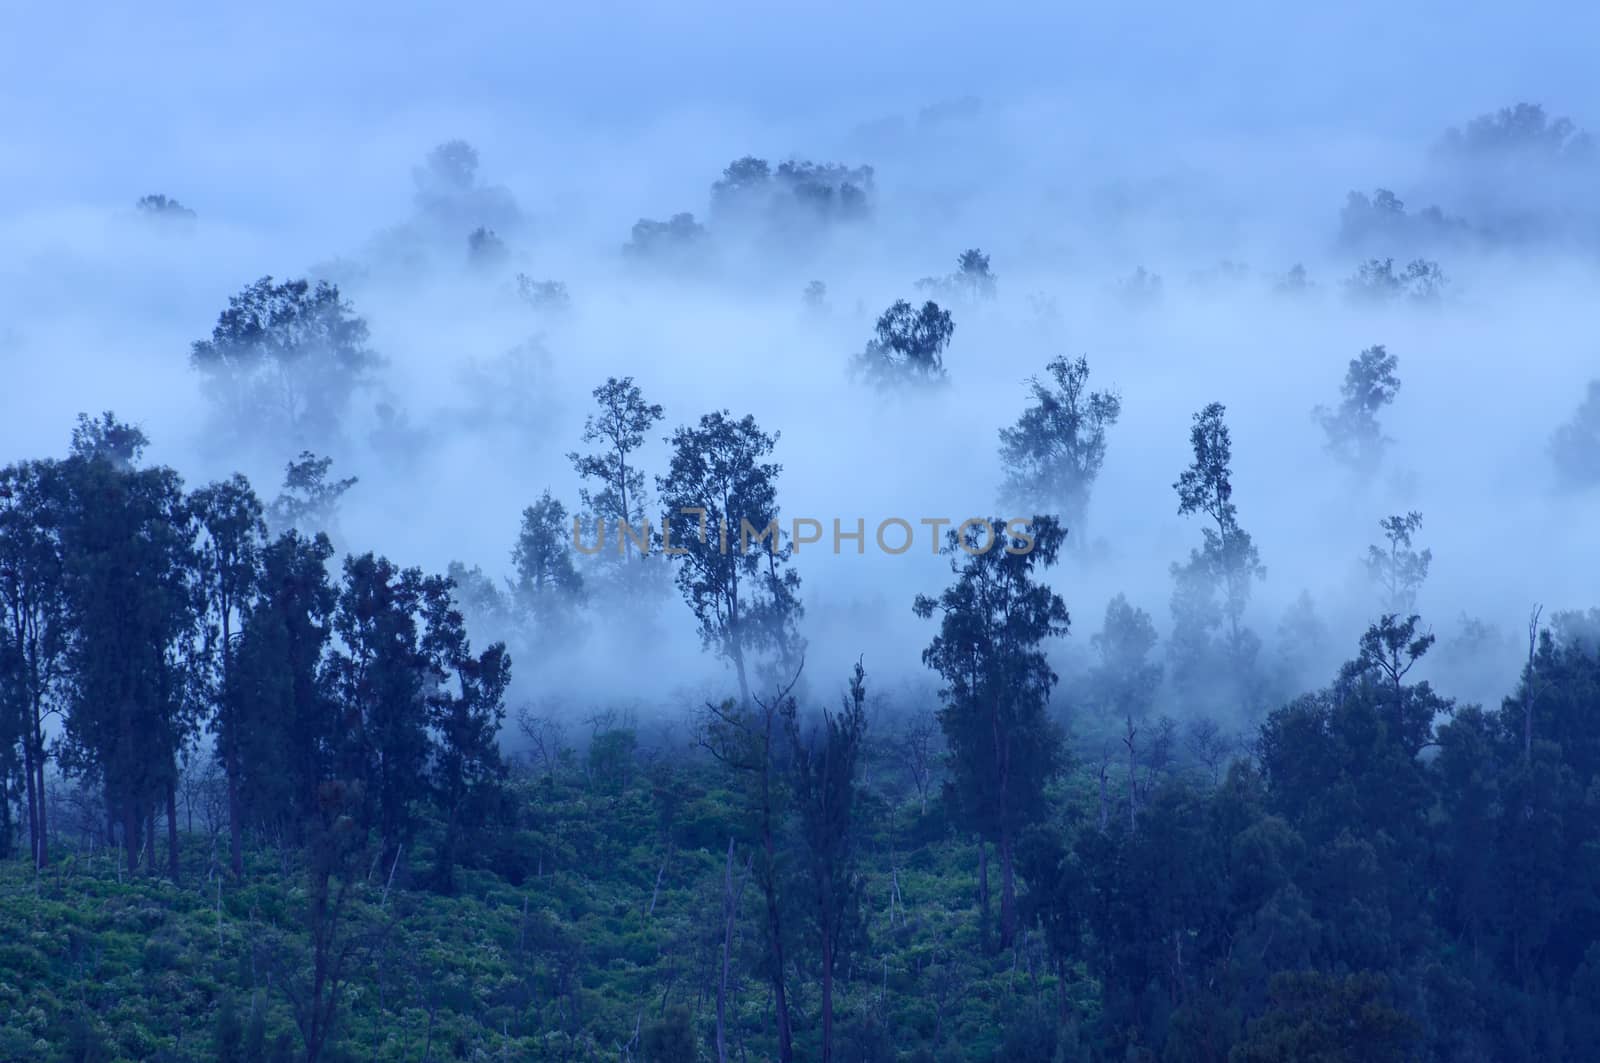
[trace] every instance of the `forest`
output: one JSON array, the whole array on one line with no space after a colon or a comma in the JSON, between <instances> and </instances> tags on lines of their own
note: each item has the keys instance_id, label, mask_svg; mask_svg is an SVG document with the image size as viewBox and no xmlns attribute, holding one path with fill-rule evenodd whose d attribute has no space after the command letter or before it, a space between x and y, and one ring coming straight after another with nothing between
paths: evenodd
<instances>
[{"instance_id":1,"label":"forest","mask_svg":"<svg viewBox=\"0 0 1600 1063\"><path fill-rule=\"evenodd\" d=\"M193 40L120 16L68 32L47 13L17 14L19 29L77 44L60 75L3 46L48 101L16 110L14 155L0 169L0 824L0 1061L617 1061L623 1063L1588 1061L1600 1038L1600 382L1590 308L1600 279L1600 152L1580 121L1521 92L1550 87L1593 115L1600 103L1551 36L1469 92L1456 74L1398 97L1377 80L1339 92L1302 35L1217 46L1249 62L1303 60L1285 102L1244 113L1226 76L1155 76L1134 119L1083 99L1176 61L1161 43L1215 28L1195 14L1131 38L1107 15L1060 23L1071 72L1024 35L934 12L908 39L971 58L980 97L821 26L737 22L730 46L648 15L624 26L507 14L518 34L402 13L372 31L319 11L314 30L197 13ZM1444 72L1504 29L1467 13L1419 53ZM798 62L838 48L834 84L800 91ZM633 60L603 77L574 58L614 37ZM72 106L138 72L125 114ZM20 100L22 79L0 72L0 106ZM1363 40L1355 14L1328 39Z\"/></svg>"}]
</instances>

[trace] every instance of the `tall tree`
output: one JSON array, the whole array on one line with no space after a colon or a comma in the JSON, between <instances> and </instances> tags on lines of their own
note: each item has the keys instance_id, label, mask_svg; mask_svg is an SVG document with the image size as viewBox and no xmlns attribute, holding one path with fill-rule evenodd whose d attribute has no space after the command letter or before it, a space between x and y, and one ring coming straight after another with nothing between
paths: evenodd
<instances>
[{"instance_id":1,"label":"tall tree","mask_svg":"<svg viewBox=\"0 0 1600 1063\"><path fill-rule=\"evenodd\" d=\"M1066 604L1035 575L1056 561L1065 533L1054 517L1035 517L1026 537L1014 533L1001 518L970 523L948 533L944 549L957 580L937 598L918 596L913 609L920 618L940 617L940 631L923 654L923 662L942 677L940 721L951 749L950 768L954 796L966 819L998 849L1002 869L1001 948L1011 945L1017 928L1014 877L1014 848L1021 829L1042 814L1044 787L1062 766L1062 734L1048 712L1050 694L1058 679L1044 652L1045 640L1066 635L1070 623Z\"/></svg>"},{"instance_id":2,"label":"tall tree","mask_svg":"<svg viewBox=\"0 0 1600 1063\"><path fill-rule=\"evenodd\" d=\"M838 715L823 709L819 726L803 734L795 712L787 713L785 722L793 752L794 795L804 844L808 886L807 923L819 951L821 975L821 1060L830 1063L834 1053L834 976L842 955L859 926L863 882L855 864L858 829L852 819L858 794L857 769L866 735L864 667L858 662L850 679L849 692Z\"/></svg>"},{"instance_id":3,"label":"tall tree","mask_svg":"<svg viewBox=\"0 0 1600 1063\"><path fill-rule=\"evenodd\" d=\"M423 643L439 685L428 698L429 722L436 738L429 771L435 799L444 816L444 831L437 850L436 882L444 893L454 892L454 871L461 851L462 835L493 813L493 799L507 773L498 748L498 733L505 714L503 697L510 680L511 662L504 643L494 643L478 656L473 654L461 613L452 599L452 586L447 580L428 583L425 605L427 628Z\"/></svg>"},{"instance_id":4,"label":"tall tree","mask_svg":"<svg viewBox=\"0 0 1600 1063\"><path fill-rule=\"evenodd\" d=\"M37 869L48 863L48 821L45 793L46 748L44 734L46 720L59 710L70 630L65 594L61 532L63 502L60 466L47 460L14 464L0 471L0 611L0 638L0 733L21 746L30 858Z\"/></svg>"},{"instance_id":5,"label":"tall tree","mask_svg":"<svg viewBox=\"0 0 1600 1063\"><path fill-rule=\"evenodd\" d=\"M541 635L550 635L566 619L571 609L583 596L583 580L573 562L573 526L568 524L566 508L546 490L534 504L524 509L518 538L513 549L512 560L517 574L514 587L519 605L541 630Z\"/></svg>"},{"instance_id":6,"label":"tall tree","mask_svg":"<svg viewBox=\"0 0 1600 1063\"><path fill-rule=\"evenodd\" d=\"M1174 563L1171 570L1177 586L1172 604L1175 620L1174 641L1180 680L1192 685L1205 658L1188 655L1188 651L1209 643L1209 629L1224 624L1225 659L1234 684L1246 684L1259 647L1259 639L1243 623L1253 581L1266 574L1251 536L1240 526L1232 497L1231 436L1224 420L1225 406L1213 402L1197 413L1189 435L1194 459L1173 486L1179 497L1179 515L1202 514L1215 525L1202 528L1203 541L1184 564Z\"/></svg>"},{"instance_id":7,"label":"tall tree","mask_svg":"<svg viewBox=\"0 0 1600 1063\"><path fill-rule=\"evenodd\" d=\"M341 645L331 655L328 667L341 712L335 739L339 777L365 782L369 824L379 830L385 859L397 855L400 847L410 840L414 825L414 803L425 794L429 748L427 697L435 679L419 632L419 617L426 597L442 592L416 568L400 569L387 559L368 554L346 558L333 626Z\"/></svg>"},{"instance_id":8,"label":"tall tree","mask_svg":"<svg viewBox=\"0 0 1600 1063\"><path fill-rule=\"evenodd\" d=\"M1412 546L1413 536L1421 528L1422 514L1412 511L1406 514L1386 517L1379 522L1387 541L1387 547L1369 546L1365 563L1370 577L1382 590L1384 596L1383 609L1392 613L1407 614L1415 608L1417 594L1426 578L1432 557L1430 549L1414 550Z\"/></svg>"},{"instance_id":9,"label":"tall tree","mask_svg":"<svg viewBox=\"0 0 1600 1063\"><path fill-rule=\"evenodd\" d=\"M647 403L632 377L610 378L592 391L600 412L586 417L582 442L601 445L601 449L585 456L574 452L567 455L581 478L600 484L598 490L580 489L580 498L586 510L615 529L620 537L620 525L642 527L648 502L645 476L634 457L648 433L664 415L661 405ZM627 554L631 557L632 543L622 536Z\"/></svg>"},{"instance_id":10,"label":"tall tree","mask_svg":"<svg viewBox=\"0 0 1600 1063\"><path fill-rule=\"evenodd\" d=\"M336 286L297 279L275 284L269 275L245 287L220 315L210 338L192 344L191 363L203 374L206 388L227 427L258 440L286 438L299 445L330 440L339 432L355 391L366 385L381 359L368 347L368 325L342 298Z\"/></svg>"},{"instance_id":11,"label":"tall tree","mask_svg":"<svg viewBox=\"0 0 1600 1063\"><path fill-rule=\"evenodd\" d=\"M703 642L734 666L743 703L750 701L752 656L765 655L778 674L792 670L803 649L795 626L804 611L798 598L799 575L790 564L793 548L778 526L777 479L783 466L768 460L779 437L762 432L751 415L735 421L725 410L702 416L697 426L679 427L668 440L673 450L668 476L658 479L658 490L667 513L668 551L678 564L676 582L695 616Z\"/></svg>"},{"instance_id":12,"label":"tall tree","mask_svg":"<svg viewBox=\"0 0 1600 1063\"><path fill-rule=\"evenodd\" d=\"M1117 423L1121 410L1121 398L1113 391L1088 391L1089 365L1083 356L1072 362L1059 356L1045 366L1055 386L1048 386L1035 377L1028 382L1034 399L1012 427L1000 429L1000 455L1004 472L1002 503L1027 510L1059 513L1069 531L1081 529L1087 510L1090 493L1106 456L1106 430Z\"/></svg>"},{"instance_id":13,"label":"tall tree","mask_svg":"<svg viewBox=\"0 0 1600 1063\"><path fill-rule=\"evenodd\" d=\"M763 896L765 933L768 955L767 972L772 988L777 1018L780 1062L793 1063L793 1038L787 984L785 910L779 886L785 880L784 853L778 844L789 796L784 767L789 720L795 712L792 691L800 676L798 667L793 677L770 698L755 697L742 701L707 705L700 736L701 743L737 780L744 806L744 833L756 848L752 860ZM725 905L731 902L733 843L730 839L725 890ZM725 907L726 919L733 913Z\"/></svg>"},{"instance_id":14,"label":"tall tree","mask_svg":"<svg viewBox=\"0 0 1600 1063\"><path fill-rule=\"evenodd\" d=\"M137 871L141 823L150 828L144 841L154 867L153 824L164 795L168 825L169 872L178 873L176 807L177 755L194 723L191 682L197 599L192 582L196 528L177 474L167 467L136 468L146 442L142 433L107 414L94 422L82 416L73 438L73 453L64 466L70 496L63 531L67 600L73 636L70 652L71 686L65 732L64 765L103 784L109 823L120 823L129 871Z\"/></svg>"},{"instance_id":15,"label":"tall tree","mask_svg":"<svg viewBox=\"0 0 1600 1063\"><path fill-rule=\"evenodd\" d=\"M229 480L217 482L194 492L189 503L204 533L199 550L199 584L206 608L208 661L214 680L212 700L218 711L214 719L227 783L231 871L237 876L243 873L238 722L233 718L232 667L236 621L246 608L256 585L260 554L266 535L262 504L244 477L237 474Z\"/></svg>"},{"instance_id":16,"label":"tall tree","mask_svg":"<svg viewBox=\"0 0 1600 1063\"><path fill-rule=\"evenodd\" d=\"M301 838L304 826L316 818L319 786L331 776L337 718L335 696L323 667L337 599L326 565L334 552L325 534L309 538L290 530L261 549L257 583L241 621L239 643L233 662L229 717L234 726L243 818L254 825L280 827L291 838Z\"/></svg>"}]
</instances>

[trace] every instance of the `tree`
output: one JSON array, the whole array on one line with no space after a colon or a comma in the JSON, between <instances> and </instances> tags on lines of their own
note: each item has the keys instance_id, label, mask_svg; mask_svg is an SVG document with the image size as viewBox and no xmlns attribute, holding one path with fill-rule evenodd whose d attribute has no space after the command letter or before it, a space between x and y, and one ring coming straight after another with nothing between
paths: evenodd
<instances>
[{"instance_id":1,"label":"tree","mask_svg":"<svg viewBox=\"0 0 1600 1063\"><path fill-rule=\"evenodd\" d=\"M262 441L286 438L300 445L336 438L355 392L367 384L381 360L368 346L368 326L341 297L337 286L294 279L277 285L269 275L244 288L220 315L210 339L193 343L190 361L201 374L222 423L241 434Z\"/></svg>"},{"instance_id":2,"label":"tree","mask_svg":"<svg viewBox=\"0 0 1600 1063\"><path fill-rule=\"evenodd\" d=\"M689 1011L686 1007L676 1006L666 1010L662 1017L643 1028L641 1040L641 1059L646 1063L695 1063L698 1059L696 1041Z\"/></svg>"},{"instance_id":3,"label":"tree","mask_svg":"<svg viewBox=\"0 0 1600 1063\"><path fill-rule=\"evenodd\" d=\"M1229 1053L1230 1063L1285 1063L1297 1060L1361 1060L1367 1063L1399 1063L1410 1058L1420 1031L1415 1021L1388 1002L1389 986L1386 977L1368 972L1339 976L1316 971L1281 972L1272 978L1268 1011L1249 1025L1248 1033Z\"/></svg>"},{"instance_id":4,"label":"tree","mask_svg":"<svg viewBox=\"0 0 1600 1063\"><path fill-rule=\"evenodd\" d=\"M620 526L640 527L644 525L647 502L644 473L629 459L642 445L647 434L664 415L660 404L647 404L632 377L610 378L592 392L600 408L599 414L586 417L583 436L584 443L602 443L604 449L587 455L569 453L568 458L582 479L599 483L599 489L592 492L586 487L580 490L581 501L588 512L616 527L620 541L629 543ZM625 548L631 558L632 546L630 542Z\"/></svg>"},{"instance_id":5,"label":"tree","mask_svg":"<svg viewBox=\"0 0 1600 1063\"><path fill-rule=\"evenodd\" d=\"M1000 455L1005 477L1002 493L1003 502L1030 511L1037 509L1059 514L1069 530L1081 527L1086 514L1089 496L1106 456L1106 430L1117 423L1122 403L1116 392L1087 392L1089 366L1081 355L1075 362L1055 357L1046 367L1055 385L1052 389L1033 377L1028 383L1034 399L1012 427L1000 429Z\"/></svg>"},{"instance_id":6,"label":"tree","mask_svg":"<svg viewBox=\"0 0 1600 1063\"><path fill-rule=\"evenodd\" d=\"M1600 483L1600 378L1589 382L1585 398L1568 422L1559 427L1551 439L1550 452L1560 479L1569 487L1585 487Z\"/></svg>"},{"instance_id":7,"label":"tree","mask_svg":"<svg viewBox=\"0 0 1600 1063\"><path fill-rule=\"evenodd\" d=\"M820 280L809 281L802 292L802 303L808 313L818 317L826 315L829 309L826 284Z\"/></svg>"},{"instance_id":8,"label":"tree","mask_svg":"<svg viewBox=\"0 0 1600 1063\"><path fill-rule=\"evenodd\" d=\"M483 270L490 270L504 265L510 254L505 241L492 229L480 225L467 235L467 261L471 267Z\"/></svg>"},{"instance_id":9,"label":"tree","mask_svg":"<svg viewBox=\"0 0 1600 1063\"><path fill-rule=\"evenodd\" d=\"M1035 580L1035 572L1055 563L1065 533L1052 517L1035 517L1026 539L999 518L968 523L947 533L944 550L957 580L937 598L918 595L913 609L924 620L940 614L940 630L923 654L923 662L943 678L939 719L949 743L952 787L959 808L985 839L997 845L1003 871L1000 947L1009 947L1015 935L1014 845L1020 829L1041 815L1045 785L1061 767L1062 735L1048 714L1049 697L1057 679L1042 648L1046 639L1066 635L1070 619L1064 601L1047 586Z\"/></svg>"},{"instance_id":10,"label":"tree","mask_svg":"<svg viewBox=\"0 0 1600 1063\"><path fill-rule=\"evenodd\" d=\"M306 904L306 927L310 953L299 963L285 966L284 976L277 980L290 1002L292 1013L305 1045L307 1063L317 1063L334 1040L339 1010L351 966L366 939L357 902L367 850L367 836L360 819L364 798L359 784L334 781L319 786L318 809L308 845Z\"/></svg>"},{"instance_id":11,"label":"tree","mask_svg":"<svg viewBox=\"0 0 1600 1063\"><path fill-rule=\"evenodd\" d=\"M822 986L821 993L822 1061L832 1061L834 1036L833 981L838 962L852 935L860 933L860 902L864 885L853 861L856 842L852 813L857 794L856 771L866 733L865 672L858 660L840 714L822 711L820 726L803 735L795 713L788 714L784 720L793 752L794 793L805 850L809 899L806 920L819 950Z\"/></svg>"},{"instance_id":12,"label":"tree","mask_svg":"<svg viewBox=\"0 0 1600 1063\"><path fill-rule=\"evenodd\" d=\"M430 753L428 703L435 676L419 633L418 617L427 598L441 592L442 578L425 579L418 568L399 569L387 559L370 554L346 558L333 627L342 646L332 653L327 666L339 707L339 723L334 737L338 778L364 782L368 805L367 824L380 830L383 857L394 856L412 834L414 803L426 793L426 770Z\"/></svg>"},{"instance_id":13,"label":"tree","mask_svg":"<svg viewBox=\"0 0 1600 1063\"><path fill-rule=\"evenodd\" d=\"M193 586L195 524L176 472L164 467L136 468L146 442L142 432L106 414L95 422L81 416L73 437L73 453L63 467L68 492L62 534L67 609L73 635L68 655L70 687L64 733L63 767L102 783L109 823L120 823L129 872L137 871L141 824L147 827L145 846L153 868L155 812L164 795L167 815L169 873L178 875L176 804L177 754L195 723L192 682L198 599Z\"/></svg>"},{"instance_id":14,"label":"tree","mask_svg":"<svg viewBox=\"0 0 1600 1063\"><path fill-rule=\"evenodd\" d=\"M524 273L518 273L515 277L518 297L533 310L542 314L560 314L571 308L571 297L566 283L558 280L537 280Z\"/></svg>"},{"instance_id":15,"label":"tree","mask_svg":"<svg viewBox=\"0 0 1600 1063\"><path fill-rule=\"evenodd\" d=\"M1231 436L1224 420L1225 406L1213 402L1195 415L1190 437L1194 460L1173 485L1179 497L1179 515L1203 514L1216 525L1202 528L1203 541L1184 564L1174 563L1171 570L1177 586L1172 600L1175 623L1174 639L1180 681L1192 684L1203 659L1197 660L1192 651L1209 643L1209 630L1226 620L1226 656L1234 682L1243 682L1254 662L1260 640L1243 625L1243 617L1250 598L1252 581L1266 575L1251 537L1238 523L1236 507L1232 500ZM1221 591L1220 607L1215 597Z\"/></svg>"},{"instance_id":16,"label":"tree","mask_svg":"<svg viewBox=\"0 0 1600 1063\"><path fill-rule=\"evenodd\" d=\"M990 256L975 248L964 251L958 258L958 270L952 279L957 281L970 299L994 299L996 288L996 278L990 268Z\"/></svg>"},{"instance_id":17,"label":"tree","mask_svg":"<svg viewBox=\"0 0 1600 1063\"><path fill-rule=\"evenodd\" d=\"M1108 603L1102 631L1091 638L1091 643L1099 655L1099 662L1088 677L1091 697L1112 718L1142 719L1151 705L1161 678L1162 666L1149 660L1149 655L1158 640L1151 616L1144 610L1130 605L1124 595L1119 594Z\"/></svg>"},{"instance_id":18,"label":"tree","mask_svg":"<svg viewBox=\"0 0 1600 1063\"><path fill-rule=\"evenodd\" d=\"M752 658L766 659L777 675L791 670L803 651L796 625L804 611L798 598L799 576L790 564L793 548L778 526L777 481L783 466L768 460L779 437L762 432L751 415L735 421L726 410L704 415L696 426L679 427L668 440L673 450L668 474L656 482L666 512L667 553L677 562L676 582L697 621L702 642L734 666L743 704L750 701Z\"/></svg>"},{"instance_id":19,"label":"tree","mask_svg":"<svg viewBox=\"0 0 1600 1063\"><path fill-rule=\"evenodd\" d=\"M135 207L143 217L154 220L178 222L192 222L197 217L194 211L184 206L178 201L163 194L157 193L142 196L136 203Z\"/></svg>"},{"instance_id":20,"label":"tree","mask_svg":"<svg viewBox=\"0 0 1600 1063\"><path fill-rule=\"evenodd\" d=\"M65 517L61 470L56 462L33 461L14 464L0 471L0 641L0 740L7 750L21 746L31 863L39 869L49 862L45 775L48 752L44 737L46 720L60 709L70 635L65 588L61 521ZM9 807L9 795L0 795L0 801Z\"/></svg>"},{"instance_id":21,"label":"tree","mask_svg":"<svg viewBox=\"0 0 1600 1063\"><path fill-rule=\"evenodd\" d=\"M1350 300L1361 303L1387 304L1407 295L1413 303L1425 304L1439 302L1449 282L1437 262L1424 259L1414 259L1405 266L1403 273L1397 275L1394 271L1394 260L1390 258L1373 258L1360 264L1356 274L1345 281L1345 290Z\"/></svg>"},{"instance_id":22,"label":"tree","mask_svg":"<svg viewBox=\"0 0 1600 1063\"><path fill-rule=\"evenodd\" d=\"M307 537L291 529L261 549L256 588L241 619L238 648L233 659L234 680L228 690L238 758L240 801L244 819L253 825L280 827L289 838L299 838L318 813L319 787L334 775L334 755L340 734L337 695L330 685L336 672L323 666L338 598L326 566L334 551L325 534Z\"/></svg>"},{"instance_id":23,"label":"tree","mask_svg":"<svg viewBox=\"0 0 1600 1063\"><path fill-rule=\"evenodd\" d=\"M1417 593L1427 576L1432 557L1430 549L1412 550L1412 537L1421 526L1422 514L1412 511L1406 514L1386 517L1379 522L1388 543L1387 548L1374 545L1369 546L1365 564L1370 577L1383 591L1385 611L1403 614L1414 610Z\"/></svg>"},{"instance_id":24,"label":"tree","mask_svg":"<svg viewBox=\"0 0 1600 1063\"><path fill-rule=\"evenodd\" d=\"M452 586L447 580L429 583L425 604L427 624L424 647L440 685L428 698L429 723L436 737L430 773L435 799L444 816L444 830L437 851L436 881L442 892L454 892L454 869L462 849L462 835L488 818L507 771L498 749L498 733L505 714L503 697L510 680L511 662L503 642L492 643L481 655L473 655L461 615L451 597Z\"/></svg>"},{"instance_id":25,"label":"tree","mask_svg":"<svg viewBox=\"0 0 1600 1063\"><path fill-rule=\"evenodd\" d=\"M1384 436L1377 415L1393 401L1401 386L1396 370L1398 361L1382 344L1363 349L1359 357L1349 362L1341 390L1342 401L1332 410L1319 406L1313 412L1326 434L1328 452L1364 479L1370 478L1376 470L1390 441Z\"/></svg>"},{"instance_id":26,"label":"tree","mask_svg":"<svg viewBox=\"0 0 1600 1063\"><path fill-rule=\"evenodd\" d=\"M199 582L206 615L206 639L209 661L215 679L212 700L218 711L215 720L227 783L231 867L235 876L243 873L238 725L232 711L236 701L232 692L235 621L246 608L256 584L261 551L266 535L262 504L243 475L196 490L189 503L204 533L199 552Z\"/></svg>"},{"instance_id":27,"label":"tree","mask_svg":"<svg viewBox=\"0 0 1600 1063\"><path fill-rule=\"evenodd\" d=\"M632 260L682 268L692 268L704 264L709 252L709 234L704 226L696 221L692 213L683 212L674 215L666 222L642 218L632 226L629 242L623 246L623 254Z\"/></svg>"},{"instance_id":28,"label":"tree","mask_svg":"<svg viewBox=\"0 0 1600 1063\"><path fill-rule=\"evenodd\" d=\"M950 312L930 300L917 310L904 300L898 300L877 319L874 337L854 360L854 369L867 380L880 387L934 383L945 380L946 375L941 354L949 344L955 328Z\"/></svg>"},{"instance_id":29,"label":"tree","mask_svg":"<svg viewBox=\"0 0 1600 1063\"><path fill-rule=\"evenodd\" d=\"M462 234L479 227L513 233L522 222L521 212L513 196L503 187L484 183L479 176L480 158L476 149L464 140L456 139L442 143L431 150L420 167L414 168L415 203L419 217L437 240L459 241Z\"/></svg>"},{"instance_id":30,"label":"tree","mask_svg":"<svg viewBox=\"0 0 1600 1063\"><path fill-rule=\"evenodd\" d=\"M790 730L787 722L795 712L792 691L801 676L798 665L792 678L770 698L748 697L738 702L708 703L701 722L700 743L717 761L734 774L742 791L744 831L757 848L752 860L763 895L764 927L768 950L768 970L777 1016L779 1056L782 1063L792 1063L793 1051L785 955L784 906L780 898L780 884L785 878L778 841L787 797L783 768L784 744ZM724 885L724 981L727 967L727 941L736 904L732 873L734 841L730 838ZM721 996L719 992L719 1030L721 1018Z\"/></svg>"},{"instance_id":31,"label":"tree","mask_svg":"<svg viewBox=\"0 0 1600 1063\"><path fill-rule=\"evenodd\" d=\"M338 501L359 480L355 477L333 480L327 478L333 462L330 457L319 457L307 449L287 465L282 491L268 509L269 522L276 531L298 530L308 535L334 531Z\"/></svg>"},{"instance_id":32,"label":"tree","mask_svg":"<svg viewBox=\"0 0 1600 1063\"><path fill-rule=\"evenodd\" d=\"M583 581L574 564L572 554L573 526L568 524L566 508L546 490L535 504L524 509L520 532L512 553L512 560L517 574L514 587L519 606L541 628L541 634L552 635L582 597Z\"/></svg>"}]
</instances>

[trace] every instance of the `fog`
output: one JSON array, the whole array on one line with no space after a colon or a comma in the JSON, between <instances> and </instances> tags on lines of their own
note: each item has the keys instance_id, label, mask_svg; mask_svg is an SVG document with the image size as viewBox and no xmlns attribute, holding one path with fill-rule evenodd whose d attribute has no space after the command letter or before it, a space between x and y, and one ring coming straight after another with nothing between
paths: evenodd
<instances>
[{"instance_id":1,"label":"fog","mask_svg":"<svg viewBox=\"0 0 1600 1063\"><path fill-rule=\"evenodd\" d=\"M0 356L9 370L0 408L4 460L63 453L75 414L111 408L150 434L150 459L175 465L193 487L239 469L270 499L300 441L239 446L220 428L187 356L234 294L257 277L331 279L366 322L385 364L323 451L359 483L342 501L336 543L440 572L454 559L504 578L521 511L547 488L573 510L580 483L571 465L596 384L630 375L666 416L641 457L649 475L666 471L666 432L721 407L780 434L782 517L867 522L866 553L833 553L830 539L797 555L812 688L829 696L858 655L884 690L930 684L918 656L933 632L910 605L951 578L920 527L912 552L885 557L870 540L881 519L966 518L998 512L997 430L1015 420L1049 358L1081 355L1124 403L1088 513L1049 580L1072 609L1072 634L1053 651L1068 703L1109 599L1121 591L1168 630L1171 565L1200 543L1200 521L1179 516L1172 484L1189 461L1189 418L1212 400L1226 404L1234 451L1234 500L1267 568L1247 617L1273 658L1284 612L1306 592L1327 632L1296 678L1302 688L1325 683L1381 608L1361 561L1384 516L1418 510L1434 563L1417 607L1440 640L1429 673L1447 695L1493 700L1514 687L1528 612L1600 605L1600 491L1559 481L1548 447L1600 371L1595 332L1600 167L1577 151L1561 164L1532 154L1480 170L1439 150L1446 130L1523 101L1591 130L1600 126L1600 85L1587 72L1600 11L1559 3L1463 13L1456 4L1355 5L1315 12L1244 3L1169 9L822 5L797 11L693 3L460 11L439 4L345 11L292 3L245 14L192 4L166 15L11 8L0 20ZM702 652L688 610L672 588L658 602L587 610L571 647L516 658L514 701L674 705L727 691L730 673ZM956 302L946 388L888 395L851 378L848 366L891 301L924 298L915 281L948 274L968 247L990 254L997 297ZM711 210L710 185L744 155L874 168L869 218L773 234ZM1360 482L1329 457L1312 408L1336 403L1347 362L1376 343L1398 356L1402 390L1380 417L1392 443L1378 475ZM1372 256L1436 261L1449 282L1439 300L1352 301L1344 283ZM709 227L708 245L691 263L622 253L635 222L684 212ZM1464 224L1342 231L1346 194L1382 188ZM433 147L459 137L480 154L471 192L430 207L417 171ZM516 275L565 283L571 307L539 310L516 296ZM133 203L151 192L175 197L198 217L177 224L140 216ZM505 261L469 264L466 235L485 224L505 241ZM1141 268L1161 278L1159 295L1137 299L1127 280ZM826 284L826 309L808 312L800 293L812 279ZM1312 286L1294 295L1277 288L1297 263ZM1472 617L1497 633L1463 643Z\"/></svg>"}]
</instances>

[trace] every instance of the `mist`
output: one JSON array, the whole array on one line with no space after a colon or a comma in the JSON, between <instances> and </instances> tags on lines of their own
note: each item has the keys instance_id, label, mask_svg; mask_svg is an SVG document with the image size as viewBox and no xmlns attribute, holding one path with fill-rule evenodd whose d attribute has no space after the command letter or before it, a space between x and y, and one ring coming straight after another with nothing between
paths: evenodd
<instances>
[{"instance_id":1,"label":"mist","mask_svg":"<svg viewBox=\"0 0 1600 1063\"><path fill-rule=\"evenodd\" d=\"M454 560L503 581L522 510L547 489L575 511L580 483L571 463L598 383L630 375L666 416L640 456L651 477L666 471L666 432L722 408L777 433L781 519L817 518L830 534L798 553L808 678L827 698L859 657L885 688L932 695L919 655L933 633L910 605L951 580L920 521L1003 515L997 442L1050 358L1082 356L1124 403L1084 522L1047 578L1072 609L1072 634L1051 648L1067 716L1109 598L1122 592L1168 633L1171 566L1200 542L1199 522L1179 515L1173 484L1189 460L1190 416L1222 401L1233 438L1234 499L1266 566L1247 619L1274 656L1283 615L1306 594L1327 632L1291 684L1324 684L1382 608L1361 561L1386 515L1418 510L1434 563L1417 605L1441 646L1425 666L1444 694L1492 702L1514 686L1530 608L1581 609L1600 603L1594 548L1600 492L1561 480L1549 447L1599 371L1593 335L1600 166L1579 147L1480 168L1440 150L1448 130L1525 101L1589 130L1600 124L1600 90L1583 72L1600 13L1559 4L1467 13L1439 3L1297 14L1247 3L1170 13L814 5L802 16L694 5L461 13L433 4L368 14L289 5L244 16L196 6L172 18L12 10L0 35L0 105L11 148L0 157L0 353L11 373L0 403L0 442L11 459L62 453L75 414L111 409L152 437L151 459L175 466L192 487L241 470L269 497L304 440L237 441L219 422L188 356L240 288L265 275L336 282L385 362L318 450L359 482L340 503L335 544L441 573ZM512 700L670 708L727 694L730 672L702 649L683 600L668 586L657 601L589 603L570 646L516 657ZM849 364L894 299L919 301L969 247L991 256L995 298L946 301L956 322L943 388L894 395L853 380ZM734 159L872 167L869 212L852 223L768 227L716 212L710 188ZM1377 343L1398 357L1402 390L1381 417L1389 448L1379 473L1358 481L1329 456L1313 408L1336 403L1347 362ZM1436 298L1353 299L1345 283L1373 257L1436 262L1448 282ZM1458 221L1350 230L1345 197L1378 189ZM692 250L625 253L636 222L689 212L707 231ZM428 152L459 138L478 153L466 188L441 199L428 190ZM871 540L888 517L918 528L913 550L887 557ZM536 305L518 294L518 277L565 284L568 306ZM177 199L193 219L151 218L134 201L155 192ZM865 552L833 551L831 522L866 525ZM503 252L472 260L468 234L490 227ZM810 281L826 285L821 307L801 298ZM1283 290L1296 265L1310 286Z\"/></svg>"}]
</instances>

